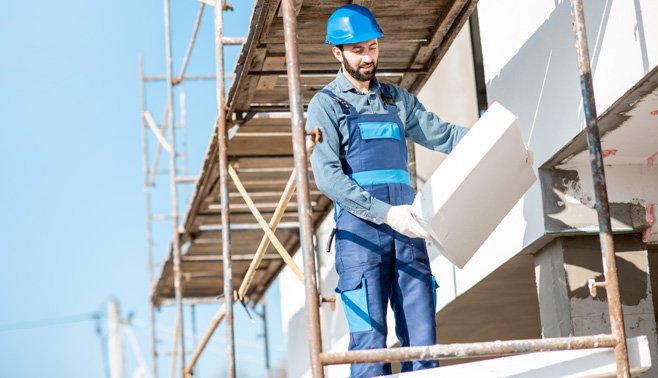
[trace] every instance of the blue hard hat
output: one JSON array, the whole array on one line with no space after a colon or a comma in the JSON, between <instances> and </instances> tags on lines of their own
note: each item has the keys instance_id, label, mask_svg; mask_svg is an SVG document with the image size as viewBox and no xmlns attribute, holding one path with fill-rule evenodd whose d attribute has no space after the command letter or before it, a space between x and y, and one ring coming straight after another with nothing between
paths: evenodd
<instances>
[{"instance_id":1,"label":"blue hard hat","mask_svg":"<svg viewBox=\"0 0 658 378\"><path fill-rule=\"evenodd\" d=\"M336 9L327 22L327 31L325 43L330 43L334 45L357 43L381 37L384 35L376 20L368 8L353 4L349 4Z\"/></svg>"}]
</instances>

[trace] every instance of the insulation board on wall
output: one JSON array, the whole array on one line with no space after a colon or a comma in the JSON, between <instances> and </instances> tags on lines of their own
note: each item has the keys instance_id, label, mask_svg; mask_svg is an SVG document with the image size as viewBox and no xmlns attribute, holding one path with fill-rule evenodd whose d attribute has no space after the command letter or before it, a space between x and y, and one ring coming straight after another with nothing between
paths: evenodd
<instances>
[{"instance_id":1,"label":"insulation board on wall","mask_svg":"<svg viewBox=\"0 0 658 378\"><path fill-rule=\"evenodd\" d=\"M532 166L532 158L523 141L517 125L517 117L498 103L494 103L476 123L427 181L417 195L412 207L420 222L432 236L432 241L445 257L461 269L466 264L506 215L524 194L536 179Z\"/></svg>"}]
</instances>

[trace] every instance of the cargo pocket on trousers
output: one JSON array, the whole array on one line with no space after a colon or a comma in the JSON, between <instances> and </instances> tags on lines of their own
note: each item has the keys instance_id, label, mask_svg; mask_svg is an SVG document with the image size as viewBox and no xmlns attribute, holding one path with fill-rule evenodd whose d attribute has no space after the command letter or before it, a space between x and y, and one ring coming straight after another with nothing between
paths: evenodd
<instances>
[{"instance_id":1,"label":"cargo pocket on trousers","mask_svg":"<svg viewBox=\"0 0 658 378\"><path fill-rule=\"evenodd\" d=\"M367 331L373 330L368 306L367 295L367 281L361 272L345 272L340 275L338 285L335 291L340 293L349 328L351 333Z\"/></svg>"},{"instance_id":2,"label":"cargo pocket on trousers","mask_svg":"<svg viewBox=\"0 0 658 378\"><path fill-rule=\"evenodd\" d=\"M433 303L434 314L436 314L437 308L437 296L436 291L439 287L439 286L434 275L432 275L431 278L431 287Z\"/></svg>"}]
</instances>

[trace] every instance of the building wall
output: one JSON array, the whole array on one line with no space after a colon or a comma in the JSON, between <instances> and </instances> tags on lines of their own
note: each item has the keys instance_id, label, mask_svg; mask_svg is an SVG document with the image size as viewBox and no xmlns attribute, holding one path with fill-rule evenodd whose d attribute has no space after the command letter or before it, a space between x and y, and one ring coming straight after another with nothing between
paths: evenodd
<instances>
[{"instance_id":1,"label":"building wall","mask_svg":"<svg viewBox=\"0 0 658 378\"><path fill-rule=\"evenodd\" d=\"M552 156L575 136L583 127L583 114L575 47L575 39L571 24L570 1L540 0L530 2L519 0L479 0L478 9L488 103L499 102L519 117L519 124L524 140L534 153L535 169ZM588 1L584 3L597 106L599 115L658 63L658 3L650 1ZM544 232L542 200L538 181L501 223L463 270L455 273L456 295L463 293L514 255L522 251L539 238Z\"/></svg>"},{"instance_id":2,"label":"building wall","mask_svg":"<svg viewBox=\"0 0 658 378\"><path fill-rule=\"evenodd\" d=\"M535 169L572 139L583 127L582 107L569 1L551 0L480 0L478 8L488 100L490 104L496 100L517 115L524 140L535 153ZM658 63L658 2L651 0L586 0L585 6L597 104L600 114ZM437 296L439 309L450 303L539 238L544 232L542 201L539 185L537 182L508 214L464 269L457 269L434 250L429 249L433 270L441 285ZM428 109L454 123L471 126L477 118L477 111L469 32L465 27L419 96ZM310 377L303 287L287 269L279 277L283 328L287 343L288 377ZM324 350L347 350L348 330L339 300L335 312L322 305L321 316ZM327 236L334 224L330 216L318 231L321 294L328 295L333 292L337 279L333 264L334 252L324 253ZM426 179L442 160L442 155L417 147L416 152L419 180ZM348 366L334 366L327 369L329 378L348 376ZM301 252L294 258L301 267Z\"/></svg>"}]
</instances>

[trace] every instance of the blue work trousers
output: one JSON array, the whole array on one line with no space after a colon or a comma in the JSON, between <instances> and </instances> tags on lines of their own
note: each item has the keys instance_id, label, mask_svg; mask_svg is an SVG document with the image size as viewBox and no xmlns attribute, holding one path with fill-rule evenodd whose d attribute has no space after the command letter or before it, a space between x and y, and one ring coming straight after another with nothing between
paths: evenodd
<instances>
[{"instance_id":1,"label":"blue work trousers","mask_svg":"<svg viewBox=\"0 0 658 378\"><path fill-rule=\"evenodd\" d=\"M349 350L361 350L386 347L387 329L386 316L389 299L395 317L397 338L402 346L417 346L432 345L436 343L436 282L431 272L425 242L419 238L410 238L394 231L386 224L379 225L363 220L342 209L337 219L336 248L336 268L339 275L339 281L336 290L340 294L350 329ZM408 201L410 187L404 184L372 185L367 191L386 202ZM350 373L353 378L391 374L391 363L353 364ZM401 363L401 371L418 370L438 366L438 361L415 361Z\"/></svg>"}]
</instances>

